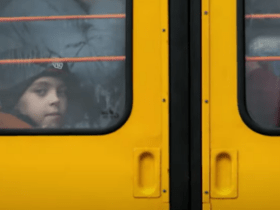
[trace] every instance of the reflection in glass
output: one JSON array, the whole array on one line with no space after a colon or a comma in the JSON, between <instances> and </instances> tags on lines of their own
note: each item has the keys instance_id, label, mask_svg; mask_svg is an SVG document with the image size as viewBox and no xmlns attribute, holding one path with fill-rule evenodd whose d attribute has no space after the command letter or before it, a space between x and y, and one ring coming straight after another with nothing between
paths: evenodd
<instances>
[{"instance_id":1,"label":"reflection in glass","mask_svg":"<svg viewBox=\"0 0 280 210\"><path fill-rule=\"evenodd\" d=\"M109 128L117 124L124 114L126 102L125 69L125 60L109 61L70 62L60 62L15 64L0 64L0 128L61 128L65 129L84 128L99 130ZM4 22L0 23L0 60L11 59L58 58L74 58L108 56L125 56L125 22L125 18L93 19L71 20ZM125 0L111 1L107 0L101 1L67 0L10 0L1 2L0 17L48 16L107 14L125 14Z\"/></svg>"},{"instance_id":2,"label":"reflection in glass","mask_svg":"<svg viewBox=\"0 0 280 210\"><path fill-rule=\"evenodd\" d=\"M280 18L260 18L248 17L245 19L246 61L246 103L248 112L252 119L262 127L268 128L279 127L280 125L280 48ZM279 1L272 1L268 4L267 2L258 0L245 0L245 15L280 14L280 5ZM264 60L272 56L276 56L274 59Z\"/></svg>"}]
</instances>

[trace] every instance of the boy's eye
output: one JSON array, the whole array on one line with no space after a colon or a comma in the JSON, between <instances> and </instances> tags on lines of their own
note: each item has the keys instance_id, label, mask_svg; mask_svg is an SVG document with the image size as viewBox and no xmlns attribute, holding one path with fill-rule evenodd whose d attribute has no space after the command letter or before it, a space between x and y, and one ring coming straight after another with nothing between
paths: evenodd
<instances>
[{"instance_id":1,"label":"boy's eye","mask_svg":"<svg viewBox=\"0 0 280 210\"><path fill-rule=\"evenodd\" d=\"M39 96L43 96L46 95L47 91L47 89L35 89L35 93Z\"/></svg>"}]
</instances>

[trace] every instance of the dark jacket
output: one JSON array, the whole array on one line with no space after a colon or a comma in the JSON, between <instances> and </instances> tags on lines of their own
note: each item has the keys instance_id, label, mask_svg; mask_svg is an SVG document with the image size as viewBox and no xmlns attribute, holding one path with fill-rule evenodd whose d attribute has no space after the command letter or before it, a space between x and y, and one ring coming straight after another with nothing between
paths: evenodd
<instances>
[{"instance_id":1,"label":"dark jacket","mask_svg":"<svg viewBox=\"0 0 280 210\"><path fill-rule=\"evenodd\" d=\"M280 112L280 78L274 75L272 71L267 64L266 66L259 67L254 69L247 74L246 83L246 103L249 114L253 119L254 121L262 126L269 127L279 127Z\"/></svg>"}]
</instances>

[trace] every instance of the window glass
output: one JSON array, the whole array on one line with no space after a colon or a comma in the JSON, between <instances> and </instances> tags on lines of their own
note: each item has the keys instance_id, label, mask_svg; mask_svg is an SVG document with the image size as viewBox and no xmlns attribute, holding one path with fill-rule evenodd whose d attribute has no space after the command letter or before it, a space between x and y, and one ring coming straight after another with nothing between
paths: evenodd
<instances>
[{"instance_id":1,"label":"window glass","mask_svg":"<svg viewBox=\"0 0 280 210\"><path fill-rule=\"evenodd\" d=\"M132 79L128 76L131 68L128 64L126 22L126 0L120 0L41 0L1 0L0 9L0 129L26 129L33 130L44 129L49 131L58 130L79 130L84 129L101 133L122 123L130 110L131 104L131 88L128 81Z\"/></svg>"},{"instance_id":2,"label":"window glass","mask_svg":"<svg viewBox=\"0 0 280 210\"><path fill-rule=\"evenodd\" d=\"M245 38L246 70L246 102L248 113L253 120L263 128L276 128L280 126L280 56L280 1L274 0L267 1L255 0L245 0Z\"/></svg>"}]
</instances>

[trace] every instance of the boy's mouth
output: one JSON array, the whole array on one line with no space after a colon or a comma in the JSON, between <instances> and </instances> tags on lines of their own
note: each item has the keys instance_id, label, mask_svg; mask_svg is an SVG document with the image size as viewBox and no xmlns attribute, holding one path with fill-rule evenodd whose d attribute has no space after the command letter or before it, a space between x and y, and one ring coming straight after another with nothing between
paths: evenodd
<instances>
[{"instance_id":1,"label":"boy's mouth","mask_svg":"<svg viewBox=\"0 0 280 210\"><path fill-rule=\"evenodd\" d=\"M46 116L57 116L58 117L62 115L59 113L50 113L45 115Z\"/></svg>"}]
</instances>

